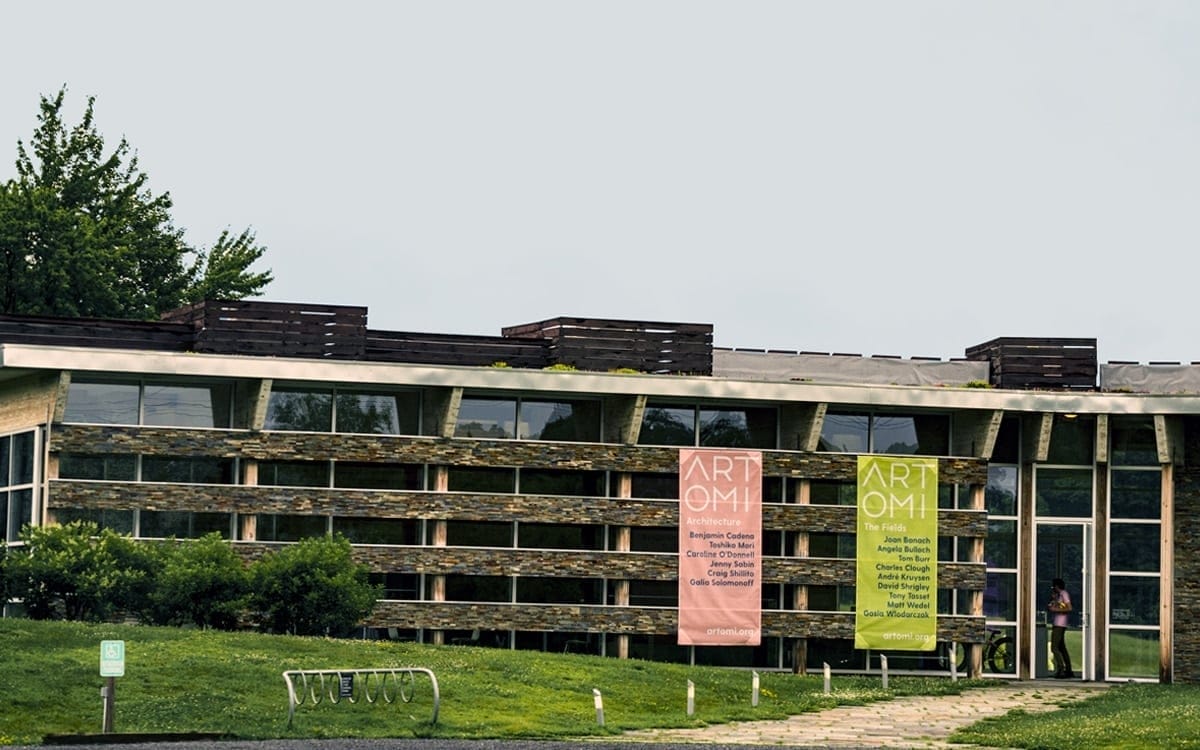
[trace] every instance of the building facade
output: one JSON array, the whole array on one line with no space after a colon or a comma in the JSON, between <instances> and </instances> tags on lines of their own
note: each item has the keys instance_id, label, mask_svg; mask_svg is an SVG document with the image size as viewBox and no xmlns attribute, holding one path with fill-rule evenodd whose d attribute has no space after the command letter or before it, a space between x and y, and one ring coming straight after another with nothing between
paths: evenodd
<instances>
[{"instance_id":1,"label":"building facade","mask_svg":"<svg viewBox=\"0 0 1200 750\"><path fill-rule=\"evenodd\" d=\"M506 329L496 338L369 330L364 308L209 301L152 323L12 317L0 319L0 454L7 541L18 544L21 526L86 519L145 540L220 533L248 558L311 535L344 534L385 592L365 628L372 636L800 671L827 663L835 670L871 671L886 654L892 669L946 673L952 669L1023 678L1049 677L1045 599L1051 578L1065 578L1076 605L1067 641L1083 679L1200 681L1200 636L1177 627L1200 602L1200 544L1189 523L1200 515L1200 443L1200 368L1186 364L1096 363L1094 339L995 339L947 360L713 348L711 325L560 318ZM763 451L762 644L753 648L677 646L678 460L680 447L747 448ZM863 453L936 457L939 479L937 652L873 652L854 649L856 458ZM998 659L998 641L1012 650Z\"/></svg>"}]
</instances>

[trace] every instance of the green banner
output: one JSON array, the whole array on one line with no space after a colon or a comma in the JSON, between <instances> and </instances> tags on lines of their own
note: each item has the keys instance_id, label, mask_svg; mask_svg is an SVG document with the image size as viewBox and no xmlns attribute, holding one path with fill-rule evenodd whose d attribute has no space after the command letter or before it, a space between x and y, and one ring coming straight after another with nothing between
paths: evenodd
<instances>
[{"instance_id":1,"label":"green banner","mask_svg":"<svg viewBox=\"0 0 1200 750\"><path fill-rule=\"evenodd\" d=\"M937 459L879 456L859 456L858 462L857 529L857 566L855 647L861 649L931 651L936 648L937 598Z\"/></svg>"}]
</instances>

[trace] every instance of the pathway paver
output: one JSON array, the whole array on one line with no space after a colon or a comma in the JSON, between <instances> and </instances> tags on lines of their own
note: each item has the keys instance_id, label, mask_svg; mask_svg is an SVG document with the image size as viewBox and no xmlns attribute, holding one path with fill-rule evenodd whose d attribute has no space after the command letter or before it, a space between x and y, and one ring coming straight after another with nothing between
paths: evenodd
<instances>
[{"instance_id":1,"label":"pathway paver","mask_svg":"<svg viewBox=\"0 0 1200 750\"><path fill-rule=\"evenodd\" d=\"M641 730L622 734L622 739L635 742L663 742L821 747L836 748L961 748L970 746L949 743L946 738L956 730L986 718L1001 715L1018 708L1031 712L1051 711L1070 701L1081 700L1109 687L1106 683L1040 682L1012 682L1002 686L967 690L958 695L903 697L861 706L845 706L778 720L742 722L688 729Z\"/></svg>"}]
</instances>

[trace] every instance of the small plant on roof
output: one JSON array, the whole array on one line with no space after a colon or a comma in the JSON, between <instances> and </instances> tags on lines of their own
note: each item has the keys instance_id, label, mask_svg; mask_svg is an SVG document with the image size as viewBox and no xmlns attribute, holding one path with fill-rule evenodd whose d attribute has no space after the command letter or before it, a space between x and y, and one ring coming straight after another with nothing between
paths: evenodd
<instances>
[{"instance_id":1,"label":"small plant on roof","mask_svg":"<svg viewBox=\"0 0 1200 750\"><path fill-rule=\"evenodd\" d=\"M565 363L557 363L544 367L543 370L550 371L577 371L577 367L571 364Z\"/></svg>"},{"instance_id":2,"label":"small plant on roof","mask_svg":"<svg viewBox=\"0 0 1200 750\"><path fill-rule=\"evenodd\" d=\"M494 368L510 368L510 366L507 362L503 361L494 361L490 366Z\"/></svg>"},{"instance_id":3,"label":"small plant on roof","mask_svg":"<svg viewBox=\"0 0 1200 750\"><path fill-rule=\"evenodd\" d=\"M988 389L994 387L988 381L979 379L969 380L965 385L966 388L981 388Z\"/></svg>"},{"instance_id":4,"label":"small plant on roof","mask_svg":"<svg viewBox=\"0 0 1200 750\"><path fill-rule=\"evenodd\" d=\"M641 371L633 368L625 367L621 367L617 368L611 369L607 372L614 374L645 374Z\"/></svg>"}]
</instances>

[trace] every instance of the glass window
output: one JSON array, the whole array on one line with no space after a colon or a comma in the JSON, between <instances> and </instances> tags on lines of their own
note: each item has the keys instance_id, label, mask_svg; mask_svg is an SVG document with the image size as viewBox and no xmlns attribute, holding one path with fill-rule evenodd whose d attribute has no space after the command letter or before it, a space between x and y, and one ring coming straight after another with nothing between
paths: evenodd
<instances>
[{"instance_id":1,"label":"glass window","mask_svg":"<svg viewBox=\"0 0 1200 750\"><path fill-rule=\"evenodd\" d=\"M518 547L524 548L547 549L602 550L604 541L603 527L591 525L528 523L518 523Z\"/></svg>"},{"instance_id":2,"label":"glass window","mask_svg":"<svg viewBox=\"0 0 1200 750\"><path fill-rule=\"evenodd\" d=\"M35 457L35 448L34 433L32 431L17 434L12 436L12 458L11 485L29 484L33 482Z\"/></svg>"},{"instance_id":3,"label":"glass window","mask_svg":"<svg viewBox=\"0 0 1200 750\"><path fill-rule=\"evenodd\" d=\"M604 604L604 592L603 581L599 579L574 578L519 577L515 580L516 588L516 598L517 602L556 604Z\"/></svg>"},{"instance_id":4,"label":"glass window","mask_svg":"<svg viewBox=\"0 0 1200 750\"><path fill-rule=\"evenodd\" d=\"M446 601L506 602L511 601L511 579L503 576L473 576L452 574L445 576ZM429 580L430 586L433 581Z\"/></svg>"},{"instance_id":5,"label":"glass window","mask_svg":"<svg viewBox=\"0 0 1200 750\"><path fill-rule=\"evenodd\" d=\"M1036 511L1038 516L1081 517L1090 517L1092 513L1092 470L1087 469L1037 468L1036 473Z\"/></svg>"},{"instance_id":6,"label":"glass window","mask_svg":"<svg viewBox=\"0 0 1200 750\"><path fill-rule=\"evenodd\" d=\"M1160 572L1160 529L1157 523L1146 524L1112 523L1110 527L1110 569L1114 571L1143 572Z\"/></svg>"},{"instance_id":7,"label":"glass window","mask_svg":"<svg viewBox=\"0 0 1200 750\"><path fill-rule=\"evenodd\" d=\"M1017 573L988 572L985 587L983 594L983 606L984 614L987 618L1002 621L1015 621L1017 614Z\"/></svg>"},{"instance_id":8,"label":"glass window","mask_svg":"<svg viewBox=\"0 0 1200 750\"><path fill-rule=\"evenodd\" d=\"M409 573L370 573L368 577L370 583L382 589L382 598L393 600L416 600L420 598L419 575Z\"/></svg>"},{"instance_id":9,"label":"glass window","mask_svg":"<svg viewBox=\"0 0 1200 750\"><path fill-rule=\"evenodd\" d=\"M402 545L415 545L420 543L419 522L414 519L394 519L351 517L334 517L332 526L335 533L340 533L353 544Z\"/></svg>"},{"instance_id":10,"label":"glass window","mask_svg":"<svg viewBox=\"0 0 1200 750\"><path fill-rule=\"evenodd\" d=\"M987 512L991 515L1000 515L1011 516L1017 514L1016 498L1018 485L1018 468L1014 466L1003 466L991 465L988 469L988 482L985 492L985 501Z\"/></svg>"},{"instance_id":11,"label":"glass window","mask_svg":"<svg viewBox=\"0 0 1200 750\"><path fill-rule=\"evenodd\" d=\"M949 454L949 430L950 422L948 416L937 414L908 415L890 414L880 414L875 416L872 421L871 449L872 453L910 455L944 456Z\"/></svg>"},{"instance_id":12,"label":"glass window","mask_svg":"<svg viewBox=\"0 0 1200 750\"><path fill-rule=\"evenodd\" d=\"M161 383L146 383L143 389L143 424L203 428L230 428L234 388L232 383L217 383L210 385L176 385Z\"/></svg>"},{"instance_id":13,"label":"glass window","mask_svg":"<svg viewBox=\"0 0 1200 750\"><path fill-rule=\"evenodd\" d=\"M513 524L509 522L475 521L446 521L446 546L487 547L509 548L513 546Z\"/></svg>"},{"instance_id":14,"label":"glass window","mask_svg":"<svg viewBox=\"0 0 1200 750\"><path fill-rule=\"evenodd\" d=\"M323 516L269 514L258 514L256 522L256 537L257 541L280 542L294 542L305 538L325 536L328 532L328 518Z\"/></svg>"},{"instance_id":15,"label":"glass window","mask_svg":"<svg viewBox=\"0 0 1200 750\"><path fill-rule=\"evenodd\" d=\"M1110 622L1115 625L1158 625L1160 606L1160 583L1158 577L1134 576L1122 576L1112 575L1110 579Z\"/></svg>"},{"instance_id":16,"label":"glass window","mask_svg":"<svg viewBox=\"0 0 1200 750\"><path fill-rule=\"evenodd\" d=\"M332 423L332 393L328 391L316 391L282 388L271 390L264 427L269 430L330 432Z\"/></svg>"},{"instance_id":17,"label":"glass window","mask_svg":"<svg viewBox=\"0 0 1200 750\"><path fill-rule=\"evenodd\" d=\"M1110 474L1110 512L1112 518L1141 519L1159 519L1161 515L1162 487L1162 475L1160 470L1121 470L1113 469Z\"/></svg>"},{"instance_id":18,"label":"glass window","mask_svg":"<svg viewBox=\"0 0 1200 750\"><path fill-rule=\"evenodd\" d=\"M32 523L32 510L33 498L32 489L12 490L8 495L8 532L7 536L9 541L18 541L23 528ZM0 516L1 522L4 516Z\"/></svg>"},{"instance_id":19,"label":"glass window","mask_svg":"<svg viewBox=\"0 0 1200 750\"><path fill-rule=\"evenodd\" d=\"M985 548L985 559L989 568L1014 568L1018 567L1017 558L1017 522L1013 520L998 520L990 519L988 523L988 535L984 542Z\"/></svg>"},{"instance_id":20,"label":"glass window","mask_svg":"<svg viewBox=\"0 0 1200 750\"><path fill-rule=\"evenodd\" d=\"M709 447L775 449L777 442L777 412L775 408L731 407L727 408L699 408L700 436L699 445Z\"/></svg>"},{"instance_id":21,"label":"glass window","mask_svg":"<svg viewBox=\"0 0 1200 750\"><path fill-rule=\"evenodd\" d=\"M638 440L638 444L651 445L696 446L695 431L695 423L696 415L694 407L675 407L659 405L646 405Z\"/></svg>"},{"instance_id":22,"label":"glass window","mask_svg":"<svg viewBox=\"0 0 1200 750\"><path fill-rule=\"evenodd\" d=\"M818 450L823 451L849 453L867 453L869 449L870 418L867 414L853 413L840 413L829 411L822 422Z\"/></svg>"},{"instance_id":23,"label":"glass window","mask_svg":"<svg viewBox=\"0 0 1200 750\"><path fill-rule=\"evenodd\" d=\"M340 488L396 490L420 490L423 486L424 467L416 464L386 464L347 462L334 462L334 486Z\"/></svg>"},{"instance_id":24,"label":"glass window","mask_svg":"<svg viewBox=\"0 0 1200 750\"><path fill-rule=\"evenodd\" d=\"M1138 678L1155 679L1160 676L1160 644L1158 631L1114 630L1109 632L1109 676L1113 678L1134 679Z\"/></svg>"},{"instance_id":25,"label":"glass window","mask_svg":"<svg viewBox=\"0 0 1200 750\"><path fill-rule=\"evenodd\" d=\"M121 534L131 535L133 531L133 510L117 510L86 508L52 508L52 522L62 525L75 521L89 521L97 524L99 528L103 529L107 528Z\"/></svg>"},{"instance_id":26,"label":"glass window","mask_svg":"<svg viewBox=\"0 0 1200 750\"><path fill-rule=\"evenodd\" d=\"M265 461L258 464L258 485L263 486L329 487L329 463L322 461Z\"/></svg>"},{"instance_id":27,"label":"glass window","mask_svg":"<svg viewBox=\"0 0 1200 750\"><path fill-rule=\"evenodd\" d=\"M1091 465L1094 461L1093 441L1095 432L1095 421L1093 417L1056 415L1052 427L1047 463L1067 465Z\"/></svg>"},{"instance_id":28,"label":"glass window","mask_svg":"<svg viewBox=\"0 0 1200 750\"><path fill-rule=\"evenodd\" d=\"M1113 465L1134 466L1155 466L1159 465L1156 435L1153 418L1112 417L1110 421L1110 461Z\"/></svg>"},{"instance_id":29,"label":"glass window","mask_svg":"<svg viewBox=\"0 0 1200 750\"><path fill-rule=\"evenodd\" d=\"M447 472L448 490L459 492L495 493L514 493L516 489L516 470L507 468L463 467L454 466L449 468Z\"/></svg>"},{"instance_id":30,"label":"glass window","mask_svg":"<svg viewBox=\"0 0 1200 750\"><path fill-rule=\"evenodd\" d=\"M572 442L600 442L601 410L599 401L548 401L523 399L520 404L519 437L523 439Z\"/></svg>"},{"instance_id":31,"label":"glass window","mask_svg":"<svg viewBox=\"0 0 1200 750\"><path fill-rule=\"evenodd\" d=\"M853 506L857 504L857 487L856 483L830 480L812 480L810 484L810 503L822 505L836 505Z\"/></svg>"},{"instance_id":32,"label":"glass window","mask_svg":"<svg viewBox=\"0 0 1200 750\"><path fill-rule=\"evenodd\" d=\"M197 539L207 534L215 532L225 539L231 539L232 513L219 513L176 511L155 511L141 510L139 514L139 535L144 538L161 538L174 537L182 539Z\"/></svg>"},{"instance_id":33,"label":"glass window","mask_svg":"<svg viewBox=\"0 0 1200 750\"><path fill-rule=\"evenodd\" d=\"M136 425L139 421L139 385L135 383L114 383L82 382L72 380L69 389L64 421L82 423Z\"/></svg>"},{"instance_id":34,"label":"glass window","mask_svg":"<svg viewBox=\"0 0 1200 750\"><path fill-rule=\"evenodd\" d=\"M630 580L629 585L629 606L636 606L674 607L678 606L678 584L674 581L664 581Z\"/></svg>"},{"instance_id":35,"label":"glass window","mask_svg":"<svg viewBox=\"0 0 1200 750\"><path fill-rule=\"evenodd\" d=\"M648 499L668 499L677 500L679 496L679 477L677 473L665 474L636 473L631 476L631 496L635 498ZM615 482L612 489L616 489Z\"/></svg>"},{"instance_id":36,"label":"glass window","mask_svg":"<svg viewBox=\"0 0 1200 750\"><path fill-rule=\"evenodd\" d=\"M1020 464L1020 419L1015 417L1007 417L1002 419L1000 427L992 452L991 461L995 463Z\"/></svg>"},{"instance_id":37,"label":"glass window","mask_svg":"<svg viewBox=\"0 0 1200 750\"><path fill-rule=\"evenodd\" d=\"M605 474L601 471L581 471L550 469L521 469L519 473L520 493L525 494L603 497L605 493Z\"/></svg>"},{"instance_id":38,"label":"glass window","mask_svg":"<svg viewBox=\"0 0 1200 750\"><path fill-rule=\"evenodd\" d=\"M14 483L9 481L10 477L11 436L4 436L0 438L0 486L7 486Z\"/></svg>"},{"instance_id":39,"label":"glass window","mask_svg":"<svg viewBox=\"0 0 1200 750\"><path fill-rule=\"evenodd\" d=\"M516 399L469 398L464 397L461 401L456 423L455 437L494 438L514 438L516 422Z\"/></svg>"},{"instance_id":40,"label":"glass window","mask_svg":"<svg viewBox=\"0 0 1200 750\"><path fill-rule=\"evenodd\" d=\"M343 433L382 434L419 434L420 395L416 392L400 393L360 393L339 391L336 397L336 431Z\"/></svg>"},{"instance_id":41,"label":"glass window","mask_svg":"<svg viewBox=\"0 0 1200 750\"><path fill-rule=\"evenodd\" d=\"M856 542L856 533L810 532L809 537L809 557L822 558L855 559L857 555Z\"/></svg>"},{"instance_id":42,"label":"glass window","mask_svg":"<svg viewBox=\"0 0 1200 750\"><path fill-rule=\"evenodd\" d=\"M679 532L673 528L647 527L630 527L630 551L639 552L653 552L678 553ZM609 527L609 550L617 550L617 527Z\"/></svg>"},{"instance_id":43,"label":"glass window","mask_svg":"<svg viewBox=\"0 0 1200 750\"><path fill-rule=\"evenodd\" d=\"M142 460L142 480L148 482L194 483L207 484L230 484L234 482L234 460L222 458L144 456Z\"/></svg>"},{"instance_id":44,"label":"glass window","mask_svg":"<svg viewBox=\"0 0 1200 750\"><path fill-rule=\"evenodd\" d=\"M136 457L132 455L94 455L65 453L60 455L59 466L59 477L65 479L74 479L120 481L132 481L136 479Z\"/></svg>"}]
</instances>

